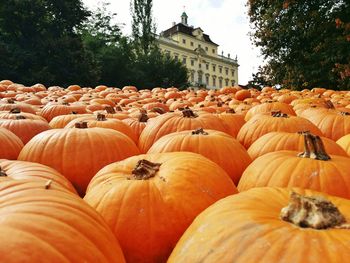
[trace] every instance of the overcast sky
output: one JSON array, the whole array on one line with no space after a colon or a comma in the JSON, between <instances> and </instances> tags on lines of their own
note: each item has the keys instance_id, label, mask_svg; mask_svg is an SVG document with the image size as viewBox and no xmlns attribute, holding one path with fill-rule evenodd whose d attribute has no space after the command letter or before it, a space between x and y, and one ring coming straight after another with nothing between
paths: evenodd
<instances>
[{"instance_id":1,"label":"overcast sky","mask_svg":"<svg viewBox=\"0 0 350 263\"><path fill-rule=\"evenodd\" d=\"M259 50L251 44L248 34L250 30L246 4L247 0L157 0L153 0L153 15L156 25L158 33L171 27L172 22L180 22L180 17L185 8L188 17L188 24L196 27L200 27L204 32L210 36L211 40L219 45L219 55L223 50L226 57L229 52L233 58L237 55L240 66L238 72L239 84L247 84L247 81L251 79L251 76L262 62L262 58L259 55ZM110 11L117 13L117 21L124 24L122 27L124 33L130 35L131 29L130 0L111 0ZM97 2L93 0L82 0L90 8L95 7Z\"/></svg>"}]
</instances>

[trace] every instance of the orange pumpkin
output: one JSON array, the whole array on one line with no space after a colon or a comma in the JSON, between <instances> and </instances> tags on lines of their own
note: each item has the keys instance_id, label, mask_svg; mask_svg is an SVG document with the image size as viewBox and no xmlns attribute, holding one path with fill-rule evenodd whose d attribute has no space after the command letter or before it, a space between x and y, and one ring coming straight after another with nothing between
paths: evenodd
<instances>
[{"instance_id":1,"label":"orange pumpkin","mask_svg":"<svg viewBox=\"0 0 350 263\"><path fill-rule=\"evenodd\" d=\"M56 185L49 185L42 182L18 181L13 180L0 182L0 197L1 209L0 213L1 221L0 232L6 240L0 248L1 261L6 263L29 262L99 262L104 263L125 262L120 246L101 216L82 200L68 191Z\"/></svg>"},{"instance_id":2,"label":"orange pumpkin","mask_svg":"<svg viewBox=\"0 0 350 263\"><path fill-rule=\"evenodd\" d=\"M227 128L225 127L223 123L218 117L211 114L204 113L200 114L194 113L191 109L186 109L181 112L167 113L159 116L150 120L145 128L142 132L139 139L139 147L142 152L147 152L154 142L163 136L170 133L175 132L200 128L217 130L227 132Z\"/></svg>"},{"instance_id":3,"label":"orange pumpkin","mask_svg":"<svg viewBox=\"0 0 350 263\"><path fill-rule=\"evenodd\" d=\"M67 179L54 169L50 167L37 163L21 161L11 161L2 159L4 160L0 160L0 170L1 174L0 181L7 180L23 180L42 181L45 185L49 181L51 181L51 184L57 184L73 193L77 193L72 185Z\"/></svg>"},{"instance_id":4,"label":"orange pumpkin","mask_svg":"<svg viewBox=\"0 0 350 263\"><path fill-rule=\"evenodd\" d=\"M348 157L333 155L329 156L325 151L322 141L318 136L314 136L310 134L305 134L305 148L304 152L300 153L293 151L281 151L268 153L256 159L247 167L242 176L238 186L239 191L245 191L251 188L268 186L279 187L295 187L306 188L346 198L350 198L350 185L349 168L350 158Z\"/></svg>"},{"instance_id":5,"label":"orange pumpkin","mask_svg":"<svg viewBox=\"0 0 350 263\"><path fill-rule=\"evenodd\" d=\"M147 153L182 152L186 151L200 154L214 162L224 169L231 178L235 184L237 184L243 172L251 162L251 159L244 147L234 138L227 134L219 131L198 129L193 131L185 131L172 133L164 136L155 142Z\"/></svg>"},{"instance_id":6,"label":"orange pumpkin","mask_svg":"<svg viewBox=\"0 0 350 263\"><path fill-rule=\"evenodd\" d=\"M350 134L347 134L336 141L337 144L342 147L342 150L343 148L350 157Z\"/></svg>"},{"instance_id":7,"label":"orange pumpkin","mask_svg":"<svg viewBox=\"0 0 350 263\"><path fill-rule=\"evenodd\" d=\"M283 150L296 151L303 151L304 147L304 136L305 132L292 133L286 132L271 132L262 136L253 143L248 149L248 153L253 160L267 153L279 151ZM348 155L339 145L332 140L325 137L321 137L325 147L326 152L332 155L339 155L348 157Z\"/></svg>"},{"instance_id":8,"label":"orange pumpkin","mask_svg":"<svg viewBox=\"0 0 350 263\"><path fill-rule=\"evenodd\" d=\"M350 256L350 251L346 243L350 236L348 228L342 223L350 221L350 200L331 196L321 193L308 190L294 189L294 191L308 197L299 197L295 193L290 198L290 191L284 188L265 188L256 188L222 199L204 211L196 218L177 244L167 262L172 263L185 262L198 263L202 262L213 263L236 263L257 262L261 263L284 262L302 263L307 262L332 263L346 262ZM333 224L324 224L324 229L317 229L318 225L313 225L309 222L312 218L316 222L323 223L329 219ZM299 222L291 220L287 213L304 221ZM313 208L300 210L295 208ZM332 210L333 214L325 213Z\"/></svg>"},{"instance_id":9,"label":"orange pumpkin","mask_svg":"<svg viewBox=\"0 0 350 263\"><path fill-rule=\"evenodd\" d=\"M20 152L24 145L20 138L12 132L4 128L0 128L0 139L1 143L0 152L0 159L7 159L16 160Z\"/></svg>"},{"instance_id":10,"label":"orange pumpkin","mask_svg":"<svg viewBox=\"0 0 350 263\"><path fill-rule=\"evenodd\" d=\"M130 156L139 154L139 150L131 139L125 135L112 129L94 128L87 128L86 124L77 124L77 128L71 129L60 129L48 130L33 138L22 150L18 158L20 160L35 162L50 166L64 175L75 187L80 195L83 195L88 184L95 173L107 164L124 159Z\"/></svg>"},{"instance_id":11,"label":"orange pumpkin","mask_svg":"<svg viewBox=\"0 0 350 263\"><path fill-rule=\"evenodd\" d=\"M122 161L108 165L98 172L89 185L84 200L99 212L113 231L120 243L127 262L165 262L180 237L196 216L203 210L218 200L222 198L237 192L234 185L224 170L211 161L198 154L181 152L177 153L148 154L131 157Z\"/></svg>"}]
</instances>

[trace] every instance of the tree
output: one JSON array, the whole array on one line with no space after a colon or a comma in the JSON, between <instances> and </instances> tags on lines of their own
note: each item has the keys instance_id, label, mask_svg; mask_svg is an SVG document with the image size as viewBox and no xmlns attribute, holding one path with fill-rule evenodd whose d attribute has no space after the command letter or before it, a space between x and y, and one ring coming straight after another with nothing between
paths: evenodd
<instances>
[{"instance_id":1,"label":"tree","mask_svg":"<svg viewBox=\"0 0 350 263\"><path fill-rule=\"evenodd\" d=\"M253 26L252 38L256 46L260 47L267 63L261 70L262 75L268 71L272 84L281 84L286 87L297 88L310 88L318 86L329 88L350 89L350 40L349 35L350 23L350 2L345 0L316 0L308 1L286 0L248 0L250 21Z\"/></svg>"},{"instance_id":2,"label":"tree","mask_svg":"<svg viewBox=\"0 0 350 263\"><path fill-rule=\"evenodd\" d=\"M155 37L156 27L153 21L152 15L152 11L153 1L151 0L131 0L130 6L132 18L132 35L137 53L143 55L150 54L155 47Z\"/></svg>"},{"instance_id":3,"label":"tree","mask_svg":"<svg viewBox=\"0 0 350 263\"><path fill-rule=\"evenodd\" d=\"M94 75L91 59L84 51L81 38L77 31L85 19L89 16L89 12L83 8L82 2L78 0L57 1L51 0L9 0L0 2L0 79L8 78L14 81L28 85L40 82L47 85L60 85L64 86L72 83L87 84Z\"/></svg>"}]
</instances>

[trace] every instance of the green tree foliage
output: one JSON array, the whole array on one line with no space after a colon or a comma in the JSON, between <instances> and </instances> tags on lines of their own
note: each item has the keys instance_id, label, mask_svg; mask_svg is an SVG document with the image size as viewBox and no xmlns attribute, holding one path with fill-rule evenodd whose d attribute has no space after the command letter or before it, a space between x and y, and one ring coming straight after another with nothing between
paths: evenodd
<instances>
[{"instance_id":1,"label":"green tree foliage","mask_svg":"<svg viewBox=\"0 0 350 263\"><path fill-rule=\"evenodd\" d=\"M248 0L250 21L253 27L252 38L256 46L260 47L268 63L261 68L256 79L263 77L265 81L270 81L274 84L281 84L286 87L302 89L319 86L334 89L350 89L350 2L346 0L311 0L307 1L287 0Z\"/></svg>"},{"instance_id":2,"label":"green tree foliage","mask_svg":"<svg viewBox=\"0 0 350 263\"><path fill-rule=\"evenodd\" d=\"M67 85L73 83L86 84L94 75L91 59L84 51L81 38L77 31L85 19L89 16L89 12L85 10L80 0L68 0L64 1L44 0L7 0L0 2L0 79L10 79L17 82L29 85L39 82L49 85Z\"/></svg>"}]
</instances>

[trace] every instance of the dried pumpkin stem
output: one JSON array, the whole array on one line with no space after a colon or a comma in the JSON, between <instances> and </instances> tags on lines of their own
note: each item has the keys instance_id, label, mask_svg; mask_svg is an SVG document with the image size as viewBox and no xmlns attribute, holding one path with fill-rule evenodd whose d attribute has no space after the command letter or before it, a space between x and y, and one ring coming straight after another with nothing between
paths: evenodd
<instances>
[{"instance_id":1,"label":"dried pumpkin stem","mask_svg":"<svg viewBox=\"0 0 350 263\"><path fill-rule=\"evenodd\" d=\"M348 112L341 111L340 113L342 116L346 116L350 115L350 113Z\"/></svg>"},{"instance_id":2,"label":"dried pumpkin stem","mask_svg":"<svg viewBox=\"0 0 350 263\"><path fill-rule=\"evenodd\" d=\"M147 122L149 118L147 114L142 112L139 117L139 119L138 117L139 122Z\"/></svg>"},{"instance_id":3,"label":"dried pumpkin stem","mask_svg":"<svg viewBox=\"0 0 350 263\"><path fill-rule=\"evenodd\" d=\"M97 121L107 121L107 119L105 115L100 113L98 113L97 116Z\"/></svg>"},{"instance_id":4,"label":"dried pumpkin stem","mask_svg":"<svg viewBox=\"0 0 350 263\"><path fill-rule=\"evenodd\" d=\"M17 115L16 118L16 120L19 120L26 119L26 117L22 115Z\"/></svg>"},{"instance_id":5,"label":"dried pumpkin stem","mask_svg":"<svg viewBox=\"0 0 350 263\"><path fill-rule=\"evenodd\" d=\"M79 122L75 123L75 128L83 129L88 128L87 122Z\"/></svg>"},{"instance_id":6,"label":"dried pumpkin stem","mask_svg":"<svg viewBox=\"0 0 350 263\"><path fill-rule=\"evenodd\" d=\"M17 114L21 113L21 112L20 108L17 107L12 109L8 112L15 114Z\"/></svg>"},{"instance_id":7,"label":"dried pumpkin stem","mask_svg":"<svg viewBox=\"0 0 350 263\"><path fill-rule=\"evenodd\" d=\"M105 110L108 114L115 114L116 113L115 109L111 106L107 106L106 105Z\"/></svg>"},{"instance_id":8,"label":"dried pumpkin stem","mask_svg":"<svg viewBox=\"0 0 350 263\"><path fill-rule=\"evenodd\" d=\"M325 104L326 108L331 109L335 109L334 104L329 100L325 102Z\"/></svg>"},{"instance_id":9,"label":"dried pumpkin stem","mask_svg":"<svg viewBox=\"0 0 350 263\"><path fill-rule=\"evenodd\" d=\"M132 171L133 176L132 179L141 180L146 180L152 177L154 177L157 172L158 172L161 165L160 163L153 163L147 160L143 159L141 160L139 160L136 166Z\"/></svg>"},{"instance_id":10,"label":"dried pumpkin stem","mask_svg":"<svg viewBox=\"0 0 350 263\"><path fill-rule=\"evenodd\" d=\"M7 177L7 175L5 171L0 167L0 177Z\"/></svg>"},{"instance_id":11,"label":"dried pumpkin stem","mask_svg":"<svg viewBox=\"0 0 350 263\"><path fill-rule=\"evenodd\" d=\"M190 118L194 118L198 117L198 115L194 113L191 109L187 108L183 110L182 111L183 117Z\"/></svg>"},{"instance_id":12,"label":"dried pumpkin stem","mask_svg":"<svg viewBox=\"0 0 350 263\"><path fill-rule=\"evenodd\" d=\"M272 117L279 117L288 118L289 117L288 114L283 113L280 111L272 111L271 114Z\"/></svg>"},{"instance_id":13,"label":"dried pumpkin stem","mask_svg":"<svg viewBox=\"0 0 350 263\"><path fill-rule=\"evenodd\" d=\"M331 202L323 197L309 197L305 196L292 192L290 198L289 205L281 209L280 218L283 220L304 228L323 229L331 228L335 227L340 228L345 222L345 218L340 212L336 206Z\"/></svg>"},{"instance_id":14,"label":"dried pumpkin stem","mask_svg":"<svg viewBox=\"0 0 350 263\"><path fill-rule=\"evenodd\" d=\"M304 152L298 154L298 157L307 158L326 161L331 159L330 157L325 150L324 144L319 136L311 134L312 133L304 133Z\"/></svg>"},{"instance_id":15,"label":"dried pumpkin stem","mask_svg":"<svg viewBox=\"0 0 350 263\"><path fill-rule=\"evenodd\" d=\"M204 131L203 128L199 128L197 129L193 131L192 130L192 135L208 135L209 133Z\"/></svg>"},{"instance_id":16,"label":"dried pumpkin stem","mask_svg":"<svg viewBox=\"0 0 350 263\"><path fill-rule=\"evenodd\" d=\"M232 113L232 114L236 113L234 109L230 108L231 109L227 109L226 112L227 113Z\"/></svg>"}]
</instances>

